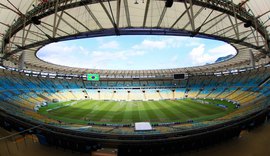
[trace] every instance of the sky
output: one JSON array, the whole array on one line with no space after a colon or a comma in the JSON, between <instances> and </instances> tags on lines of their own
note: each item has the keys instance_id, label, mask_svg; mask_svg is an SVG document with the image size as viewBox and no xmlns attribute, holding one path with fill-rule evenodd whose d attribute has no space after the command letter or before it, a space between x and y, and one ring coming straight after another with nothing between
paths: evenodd
<instances>
[{"instance_id":1,"label":"sky","mask_svg":"<svg viewBox=\"0 0 270 156\"><path fill-rule=\"evenodd\" d=\"M220 57L226 56L230 54L236 54L236 50L230 45L221 41L191 37L167 36L141 36L143 35L130 36L124 35L126 36L118 36L100 37L60 42L49 44L39 50L37 56L41 59L51 63L73 67L77 67L95 69L135 70L152 69L163 69L187 67L203 65L215 62Z\"/></svg>"}]
</instances>

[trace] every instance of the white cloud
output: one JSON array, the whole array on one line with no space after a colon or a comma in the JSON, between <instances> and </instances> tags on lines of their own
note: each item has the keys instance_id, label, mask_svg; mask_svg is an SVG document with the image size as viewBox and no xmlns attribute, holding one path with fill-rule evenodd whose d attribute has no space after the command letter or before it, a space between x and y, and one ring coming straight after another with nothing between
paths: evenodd
<instances>
[{"instance_id":1,"label":"white cloud","mask_svg":"<svg viewBox=\"0 0 270 156\"><path fill-rule=\"evenodd\" d=\"M174 68L186 66L191 66L204 65L207 63L213 63L217 58L231 54L235 54L236 52L234 48L227 44L215 47L211 49L207 49L208 43L202 44L202 42L198 39L193 40L189 38L171 37L160 37L158 38L149 38L144 40L130 48L123 49L117 41L112 40L108 40L106 45L104 40L100 39L97 43L97 47L89 50L79 45L74 45L63 42L50 44L42 48L37 55L44 60L52 63L75 67L109 69L135 69L137 66L141 69L145 69L148 67L153 69L162 68ZM158 49L165 53L161 54L165 56L164 59L160 59L160 58L153 62L146 60L150 58L155 58L156 52ZM191 49L189 53L182 54L188 49ZM137 56L143 56L139 60ZM168 53L168 56L166 52L176 52L174 53ZM142 61L146 67L141 65ZM141 61L138 66L138 60Z\"/></svg>"},{"instance_id":2,"label":"white cloud","mask_svg":"<svg viewBox=\"0 0 270 156\"><path fill-rule=\"evenodd\" d=\"M100 60L125 60L132 56L137 56L144 55L144 52L142 51L136 51L130 50L128 51L119 51L115 52L107 51L93 51L91 54L91 59Z\"/></svg>"},{"instance_id":3,"label":"white cloud","mask_svg":"<svg viewBox=\"0 0 270 156\"><path fill-rule=\"evenodd\" d=\"M116 41L111 41L109 42L102 42L102 43L99 48L104 49L118 49L119 47L119 43Z\"/></svg>"},{"instance_id":4,"label":"white cloud","mask_svg":"<svg viewBox=\"0 0 270 156\"><path fill-rule=\"evenodd\" d=\"M203 65L207 63L210 63L215 61L216 57L205 52L205 46L206 45L202 44L197 47L192 49L192 50L189 54L189 58L192 62L192 64L196 66L199 65Z\"/></svg>"},{"instance_id":5,"label":"white cloud","mask_svg":"<svg viewBox=\"0 0 270 156\"><path fill-rule=\"evenodd\" d=\"M197 66L198 65L204 65L207 63L214 63L219 57L223 57L231 54L235 55L236 54L236 50L231 46L227 44L222 45L208 50L209 51L205 50L205 46L204 44L200 44L200 45L192 49L192 50L189 54L189 59L191 60L192 64L193 65Z\"/></svg>"},{"instance_id":6,"label":"white cloud","mask_svg":"<svg viewBox=\"0 0 270 156\"><path fill-rule=\"evenodd\" d=\"M131 48L136 49L162 49L166 47L166 43L162 41L156 41L148 40L144 40L141 44L135 45Z\"/></svg>"},{"instance_id":7,"label":"white cloud","mask_svg":"<svg viewBox=\"0 0 270 156\"><path fill-rule=\"evenodd\" d=\"M52 56L61 56L59 55L63 56L61 57L71 55L75 53L78 55L89 55L90 51L81 46L69 45L59 42L61 43L53 43L46 46L41 49L38 54L42 54L40 55L47 57Z\"/></svg>"},{"instance_id":8,"label":"white cloud","mask_svg":"<svg viewBox=\"0 0 270 156\"><path fill-rule=\"evenodd\" d=\"M49 62L56 64L75 67L88 68L100 68L104 69L109 68L108 65L111 61L129 61L128 65L131 66L132 64L130 60L129 59L136 56L141 56L145 54L145 51L139 50L134 50L110 51L102 51L104 50L96 51L90 51L82 47L78 46L72 46L74 45L69 46L63 43L54 44L56 43L45 46L45 47L38 52L38 57Z\"/></svg>"},{"instance_id":9,"label":"white cloud","mask_svg":"<svg viewBox=\"0 0 270 156\"><path fill-rule=\"evenodd\" d=\"M62 53L72 53L76 47L72 46L67 46L66 44L62 43L52 43L42 48L42 51L46 51L47 52L43 54L47 54L50 55L55 53L53 52Z\"/></svg>"},{"instance_id":10,"label":"white cloud","mask_svg":"<svg viewBox=\"0 0 270 156\"><path fill-rule=\"evenodd\" d=\"M166 43L167 47L174 48L178 48L182 46L183 46L183 44L186 40L187 39L177 36L169 36L171 37L166 37L161 40Z\"/></svg>"},{"instance_id":11,"label":"white cloud","mask_svg":"<svg viewBox=\"0 0 270 156\"><path fill-rule=\"evenodd\" d=\"M56 63L54 64L67 65L73 65L68 61L72 60L72 55L78 48L79 47L71 46L67 46L66 44L62 43L52 43L42 48L37 54L37 56L49 62ZM81 49L80 51L82 51Z\"/></svg>"},{"instance_id":12,"label":"white cloud","mask_svg":"<svg viewBox=\"0 0 270 156\"><path fill-rule=\"evenodd\" d=\"M236 51L234 47L228 44L224 44L224 45L219 46L215 48L209 50L209 54L210 53L214 55L220 54L224 56L232 54L236 54Z\"/></svg>"},{"instance_id":13,"label":"white cloud","mask_svg":"<svg viewBox=\"0 0 270 156\"><path fill-rule=\"evenodd\" d=\"M136 56L141 56L145 54L143 51L137 51L129 50L127 51L119 51L115 52L105 51L94 51L90 54L90 58L92 59L89 60L91 63L88 68L93 68L106 69L110 69L115 68L112 66L117 66L117 65L110 63L114 61L119 62L127 62L127 64L125 65L131 66L134 64L131 60L130 62L130 58ZM110 66L107 65L110 64ZM126 67L121 67L124 68Z\"/></svg>"},{"instance_id":14,"label":"white cloud","mask_svg":"<svg viewBox=\"0 0 270 156\"><path fill-rule=\"evenodd\" d=\"M185 39L180 37L171 36L167 37L162 37L158 38L156 37L152 39L146 39L141 42L142 43L137 44L132 47L134 49L157 49L174 48L178 48L182 46L185 41Z\"/></svg>"},{"instance_id":15,"label":"white cloud","mask_svg":"<svg viewBox=\"0 0 270 156\"><path fill-rule=\"evenodd\" d=\"M194 38L193 38L188 40L184 43L186 43L185 46L190 47L198 46L203 43L200 43L200 41L197 37L196 39Z\"/></svg>"}]
</instances>

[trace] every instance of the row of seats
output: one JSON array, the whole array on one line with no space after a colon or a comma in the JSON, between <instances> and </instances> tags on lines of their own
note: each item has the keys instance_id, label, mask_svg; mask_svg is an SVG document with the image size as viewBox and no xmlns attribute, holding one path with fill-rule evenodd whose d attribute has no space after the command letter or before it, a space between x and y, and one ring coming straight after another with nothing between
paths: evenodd
<instances>
[{"instance_id":1,"label":"row of seats","mask_svg":"<svg viewBox=\"0 0 270 156\"><path fill-rule=\"evenodd\" d=\"M0 70L0 102L5 104L14 106L16 108L21 108L29 110L33 110L35 106L44 102L73 100L84 99L86 98L98 100L151 100L174 99L187 97L198 98L214 98L227 99L239 102L240 104L245 105L253 101L257 98L266 97L270 95L269 87L270 87L270 68L260 68L258 69L238 74L231 74L219 76L191 76L187 79L183 80L143 80L125 81L121 80L117 81L85 81L81 79L71 79L49 78L28 76L15 72L4 70Z\"/></svg>"}]
</instances>

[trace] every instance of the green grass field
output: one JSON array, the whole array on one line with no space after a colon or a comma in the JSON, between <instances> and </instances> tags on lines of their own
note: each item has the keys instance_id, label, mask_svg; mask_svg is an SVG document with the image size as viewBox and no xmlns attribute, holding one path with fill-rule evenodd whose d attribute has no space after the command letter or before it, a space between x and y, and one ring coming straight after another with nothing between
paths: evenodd
<instances>
[{"instance_id":1,"label":"green grass field","mask_svg":"<svg viewBox=\"0 0 270 156\"><path fill-rule=\"evenodd\" d=\"M54 103L44 107L40 107L39 113L49 117L53 119L60 120L67 123L71 123L86 124L90 122L99 123L113 123L124 124L144 121L153 123L168 122L184 121L191 120L197 121L210 120L221 117L235 110L235 106L231 103L226 101L205 99L196 100L190 99L183 99L181 100L173 100L151 101L99 101L91 100L73 101ZM227 106L227 110L216 105L219 104ZM203 105L202 101L208 103Z\"/></svg>"}]
</instances>

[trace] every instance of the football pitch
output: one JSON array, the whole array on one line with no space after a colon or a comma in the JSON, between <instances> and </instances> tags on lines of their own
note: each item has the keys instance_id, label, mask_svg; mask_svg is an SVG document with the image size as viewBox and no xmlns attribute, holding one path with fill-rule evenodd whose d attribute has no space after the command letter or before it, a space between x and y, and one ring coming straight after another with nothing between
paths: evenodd
<instances>
[{"instance_id":1,"label":"football pitch","mask_svg":"<svg viewBox=\"0 0 270 156\"><path fill-rule=\"evenodd\" d=\"M108 101L88 100L72 101L53 103L46 106L40 108L38 112L50 118L62 121L62 122L71 123L85 124L90 123L97 123L128 124L138 122L164 123L167 122L182 122L190 120L197 121L202 121L211 120L227 115L235 110L235 105L230 102L218 100L206 99L181 99L177 100L171 100L149 101Z\"/></svg>"}]
</instances>

